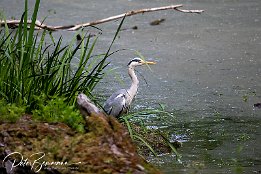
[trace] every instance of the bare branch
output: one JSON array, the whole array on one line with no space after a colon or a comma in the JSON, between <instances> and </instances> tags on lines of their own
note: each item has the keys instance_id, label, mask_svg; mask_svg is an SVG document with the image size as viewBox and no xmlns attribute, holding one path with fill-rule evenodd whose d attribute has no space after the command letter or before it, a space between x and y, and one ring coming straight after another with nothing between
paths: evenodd
<instances>
[{"instance_id":1,"label":"bare branch","mask_svg":"<svg viewBox=\"0 0 261 174\"><path fill-rule=\"evenodd\" d=\"M50 31L63 30L74 31L85 27L92 26L107 22L119 19L124 17L125 16L130 16L142 13L152 12L157 11L164 10L168 10L172 9L180 12L187 13L195 13L199 14L205 11L203 10L187 10L181 9L179 8L184 6L181 4L177 5L173 5L160 7L152 8L148 8L136 10L128 11L128 12L106 18L99 20L86 23L79 24L66 26L49 26L42 23L38 20L36 22L35 30L43 29L50 30ZM7 23L8 27L16 27L19 25L20 21L21 20L6 20L6 25ZM5 25L5 21L0 21L0 26L4 26ZM28 20L27 23L30 24L31 24L31 20Z\"/></svg>"},{"instance_id":2,"label":"bare branch","mask_svg":"<svg viewBox=\"0 0 261 174\"><path fill-rule=\"evenodd\" d=\"M157 11L162 10L175 9L179 7L182 7L182 5L172 5L170 6L160 7L156 8L152 8L136 10L131 11L114 16L103 19L97 21L81 24L75 25L74 27L67 29L70 31L78 30L79 28L95 25L111 21L122 18L125 16L130 16L142 13L149 12Z\"/></svg>"},{"instance_id":3,"label":"bare branch","mask_svg":"<svg viewBox=\"0 0 261 174\"><path fill-rule=\"evenodd\" d=\"M199 14L205 11L203 10L186 10L177 8L174 10L180 11L178 12L189 13L195 13Z\"/></svg>"}]
</instances>

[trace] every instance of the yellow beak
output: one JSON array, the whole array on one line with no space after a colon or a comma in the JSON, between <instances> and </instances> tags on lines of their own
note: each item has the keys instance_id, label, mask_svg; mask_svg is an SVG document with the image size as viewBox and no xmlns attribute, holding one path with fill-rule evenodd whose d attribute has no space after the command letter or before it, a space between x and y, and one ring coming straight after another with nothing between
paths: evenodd
<instances>
[{"instance_id":1,"label":"yellow beak","mask_svg":"<svg viewBox=\"0 0 261 174\"><path fill-rule=\"evenodd\" d=\"M149 61L144 61L141 63L151 65L155 65L156 63L157 62Z\"/></svg>"}]
</instances>

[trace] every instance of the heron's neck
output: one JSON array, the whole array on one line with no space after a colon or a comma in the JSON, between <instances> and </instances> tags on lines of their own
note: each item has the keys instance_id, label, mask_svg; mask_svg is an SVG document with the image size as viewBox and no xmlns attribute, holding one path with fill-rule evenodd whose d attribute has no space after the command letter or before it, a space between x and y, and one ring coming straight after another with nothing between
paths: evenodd
<instances>
[{"instance_id":1,"label":"heron's neck","mask_svg":"<svg viewBox=\"0 0 261 174\"><path fill-rule=\"evenodd\" d=\"M128 92L132 99L135 95L136 95L138 87L139 82L137 77L134 71L134 67L129 67L128 70L129 75L131 78L132 82L130 88L129 87Z\"/></svg>"}]
</instances>

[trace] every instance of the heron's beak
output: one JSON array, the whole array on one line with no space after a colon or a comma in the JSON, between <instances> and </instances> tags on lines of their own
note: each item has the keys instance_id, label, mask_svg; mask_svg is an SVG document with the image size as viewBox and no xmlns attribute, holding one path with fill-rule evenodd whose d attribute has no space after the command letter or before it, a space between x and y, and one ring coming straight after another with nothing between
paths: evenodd
<instances>
[{"instance_id":1,"label":"heron's beak","mask_svg":"<svg viewBox=\"0 0 261 174\"><path fill-rule=\"evenodd\" d=\"M141 63L151 65L155 65L156 63L157 62L149 61L144 61Z\"/></svg>"}]
</instances>

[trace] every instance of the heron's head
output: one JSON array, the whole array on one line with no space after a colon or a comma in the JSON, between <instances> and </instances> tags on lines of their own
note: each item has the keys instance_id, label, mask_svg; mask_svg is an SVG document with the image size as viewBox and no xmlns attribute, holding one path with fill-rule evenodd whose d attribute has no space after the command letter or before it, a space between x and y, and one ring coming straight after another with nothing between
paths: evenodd
<instances>
[{"instance_id":1,"label":"heron's head","mask_svg":"<svg viewBox=\"0 0 261 174\"><path fill-rule=\"evenodd\" d=\"M137 58L133 58L128 64L129 67L133 67L143 65L145 64L152 65L156 64L156 62L149 61L145 61L140 58L136 57Z\"/></svg>"}]
</instances>

